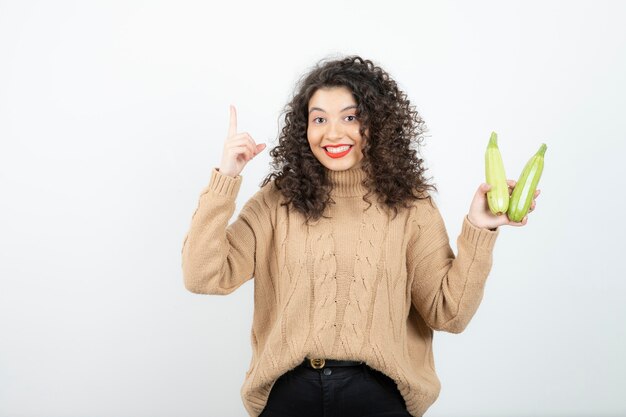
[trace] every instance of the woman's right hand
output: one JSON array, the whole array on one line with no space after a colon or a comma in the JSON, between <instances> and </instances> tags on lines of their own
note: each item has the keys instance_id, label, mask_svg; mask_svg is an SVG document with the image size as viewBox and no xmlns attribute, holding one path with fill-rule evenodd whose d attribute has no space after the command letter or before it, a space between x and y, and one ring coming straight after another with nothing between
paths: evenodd
<instances>
[{"instance_id":1,"label":"woman's right hand","mask_svg":"<svg viewBox=\"0 0 626 417\"><path fill-rule=\"evenodd\" d=\"M228 134L224 146L221 162L219 168L219 172L224 175L235 177L240 174L246 164L265 148L266 144L262 143L257 145L249 134L245 132L241 133L237 133L237 118L235 106L230 105L230 120Z\"/></svg>"}]
</instances>

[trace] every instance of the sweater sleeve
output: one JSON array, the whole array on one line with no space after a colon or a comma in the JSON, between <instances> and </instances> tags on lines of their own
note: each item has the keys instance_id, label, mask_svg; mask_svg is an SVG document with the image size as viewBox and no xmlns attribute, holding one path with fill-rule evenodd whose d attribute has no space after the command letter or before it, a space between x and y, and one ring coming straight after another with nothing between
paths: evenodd
<instances>
[{"instance_id":1,"label":"sweater sleeve","mask_svg":"<svg viewBox=\"0 0 626 417\"><path fill-rule=\"evenodd\" d=\"M429 218L415 229L413 238L409 240L407 265L409 277L412 277L411 290L412 303L425 321L432 329L458 333L464 330L475 313L482 299L485 283L491 268L493 247L499 232L476 227L469 222L466 215L463 221L461 232L457 240L458 256L455 256L450 246L445 225L438 209L433 205Z\"/></svg>"},{"instance_id":2,"label":"sweater sleeve","mask_svg":"<svg viewBox=\"0 0 626 417\"><path fill-rule=\"evenodd\" d=\"M268 214L263 209L264 205L258 203L262 195L260 191L248 201L235 221L229 225L228 222L235 210L235 200L240 188L242 176L232 177L221 174L214 167L208 186L204 188L200 195L198 205L192 217L191 224L183 243L181 252L183 277L186 289L194 293L224 295L229 294L254 276L256 246L262 232L258 221Z\"/></svg>"}]
</instances>

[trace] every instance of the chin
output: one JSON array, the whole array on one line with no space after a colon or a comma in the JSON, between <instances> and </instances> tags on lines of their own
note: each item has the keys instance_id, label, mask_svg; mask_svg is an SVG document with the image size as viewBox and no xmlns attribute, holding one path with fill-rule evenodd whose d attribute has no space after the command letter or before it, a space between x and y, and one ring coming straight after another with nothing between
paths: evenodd
<instances>
[{"instance_id":1,"label":"chin","mask_svg":"<svg viewBox=\"0 0 626 417\"><path fill-rule=\"evenodd\" d=\"M330 170L337 171L343 171L351 169L361 164L356 163L344 162L342 160L342 163L336 163L324 164L325 167Z\"/></svg>"}]
</instances>

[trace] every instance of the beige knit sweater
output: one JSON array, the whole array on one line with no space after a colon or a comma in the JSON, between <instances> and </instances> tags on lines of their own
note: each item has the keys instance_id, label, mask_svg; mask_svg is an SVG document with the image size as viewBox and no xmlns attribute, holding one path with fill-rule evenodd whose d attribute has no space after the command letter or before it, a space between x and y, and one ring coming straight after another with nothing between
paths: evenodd
<instances>
[{"instance_id":1,"label":"beige knit sweater","mask_svg":"<svg viewBox=\"0 0 626 417\"><path fill-rule=\"evenodd\" d=\"M251 332L252 358L240 392L244 405L250 416L256 417L262 412L274 383L282 374L301 363L306 357L361 360L395 380L411 415L420 417L438 397L440 384L435 372L432 349L433 329L459 333L466 327L479 305L491 266L493 245L499 232L474 227L465 216L457 242L458 256L452 252L444 223L438 209L427 200L414 201L411 209L401 210L394 220L370 196L371 208L362 198L366 190L361 184L365 174L359 167L344 171L327 171L334 185L332 197L336 204L329 205L326 214L330 216L307 226L298 211L279 205L284 199L273 182L260 189L244 206L235 220L229 225L242 179L226 176L213 169L210 182L201 194L182 248L182 266L185 286L191 293L228 295L254 276L254 312Z\"/></svg>"}]
</instances>

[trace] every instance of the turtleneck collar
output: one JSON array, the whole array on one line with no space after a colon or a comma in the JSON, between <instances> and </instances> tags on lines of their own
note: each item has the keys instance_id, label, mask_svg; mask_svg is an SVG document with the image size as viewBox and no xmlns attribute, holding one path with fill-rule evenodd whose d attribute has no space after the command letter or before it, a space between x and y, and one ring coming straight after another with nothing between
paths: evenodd
<instances>
[{"instance_id":1,"label":"turtleneck collar","mask_svg":"<svg viewBox=\"0 0 626 417\"><path fill-rule=\"evenodd\" d=\"M326 169L326 173L333 187L333 189L330 196L345 197L363 196L367 193L367 189L361 184L366 177L365 171L360 166L341 171L335 171Z\"/></svg>"}]
</instances>

